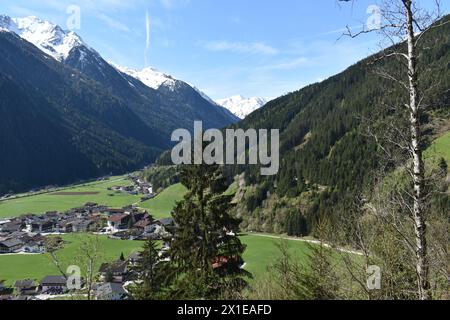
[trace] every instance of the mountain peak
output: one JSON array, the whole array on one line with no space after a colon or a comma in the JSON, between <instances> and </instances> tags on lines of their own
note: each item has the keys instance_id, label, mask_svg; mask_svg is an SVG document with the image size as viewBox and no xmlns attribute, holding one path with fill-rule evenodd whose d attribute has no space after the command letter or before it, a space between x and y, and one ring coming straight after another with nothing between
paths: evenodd
<instances>
[{"instance_id":1,"label":"mountain peak","mask_svg":"<svg viewBox=\"0 0 450 320\"><path fill-rule=\"evenodd\" d=\"M76 47L81 46L86 46L82 39L75 32L64 30L59 26L48 21L39 18L35 16L30 16L19 18L12 18L6 15L0 15L0 29L16 33L22 38L32 43L44 52L59 61L63 61L68 57L71 50Z\"/></svg>"},{"instance_id":2,"label":"mountain peak","mask_svg":"<svg viewBox=\"0 0 450 320\"><path fill-rule=\"evenodd\" d=\"M228 109L234 114L240 118L243 119L248 115L266 104L267 100L263 98L255 97L250 98L246 98L241 95L237 95L224 99L220 99L215 102Z\"/></svg>"},{"instance_id":3,"label":"mountain peak","mask_svg":"<svg viewBox=\"0 0 450 320\"><path fill-rule=\"evenodd\" d=\"M163 86L170 88L174 88L176 84L177 80L171 76L160 71L152 67L148 67L141 70L119 66L117 65L112 65L117 69L122 72L134 78L139 80L147 86L156 90Z\"/></svg>"}]
</instances>

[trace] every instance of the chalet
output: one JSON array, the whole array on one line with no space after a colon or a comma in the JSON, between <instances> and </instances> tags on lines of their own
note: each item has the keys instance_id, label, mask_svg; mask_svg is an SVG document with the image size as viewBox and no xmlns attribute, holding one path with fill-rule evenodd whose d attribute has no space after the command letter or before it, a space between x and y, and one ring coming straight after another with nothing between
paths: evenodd
<instances>
[{"instance_id":1,"label":"chalet","mask_svg":"<svg viewBox=\"0 0 450 320\"><path fill-rule=\"evenodd\" d=\"M110 282L121 283L123 282L126 275L128 271L127 266L127 262L125 261L115 261L117 262L109 263L103 263L100 267L99 272L102 279Z\"/></svg>"},{"instance_id":2,"label":"chalet","mask_svg":"<svg viewBox=\"0 0 450 320\"><path fill-rule=\"evenodd\" d=\"M132 266L136 266L142 259L142 253L140 252L134 252L129 256L128 261Z\"/></svg>"},{"instance_id":3,"label":"chalet","mask_svg":"<svg viewBox=\"0 0 450 320\"><path fill-rule=\"evenodd\" d=\"M21 221L19 221L15 220L4 224L1 227L1 231L7 233L11 233L15 232L20 231L25 228L25 224Z\"/></svg>"},{"instance_id":4,"label":"chalet","mask_svg":"<svg viewBox=\"0 0 450 320\"><path fill-rule=\"evenodd\" d=\"M50 211L52 212L47 212L41 217L46 220L51 220L56 221L64 216L64 214L54 211Z\"/></svg>"},{"instance_id":5,"label":"chalet","mask_svg":"<svg viewBox=\"0 0 450 320\"><path fill-rule=\"evenodd\" d=\"M24 243L21 240L17 239L10 239L0 242L0 254L11 253L16 253L21 251L23 247Z\"/></svg>"},{"instance_id":6,"label":"chalet","mask_svg":"<svg viewBox=\"0 0 450 320\"><path fill-rule=\"evenodd\" d=\"M33 295L38 293L38 284L33 281L34 280L27 279L26 280L22 280L16 281L14 287L19 295Z\"/></svg>"},{"instance_id":7,"label":"chalet","mask_svg":"<svg viewBox=\"0 0 450 320\"><path fill-rule=\"evenodd\" d=\"M126 210L124 209L122 209L110 208L106 210L105 213L110 216L122 214L124 214Z\"/></svg>"},{"instance_id":8,"label":"chalet","mask_svg":"<svg viewBox=\"0 0 450 320\"><path fill-rule=\"evenodd\" d=\"M144 217L146 218L137 221L134 225L135 228L143 230L146 230L146 228L151 225L152 225L153 222L151 218L149 217Z\"/></svg>"},{"instance_id":9,"label":"chalet","mask_svg":"<svg viewBox=\"0 0 450 320\"><path fill-rule=\"evenodd\" d=\"M88 232L93 223L91 220L86 220L78 219L80 220L76 220L71 223L72 227L72 232Z\"/></svg>"},{"instance_id":10,"label":"chalet","mask_svg":"<svg viewBox=\"0 0 450 320\"><path fill-rule=\"evenodd\" d=\"M157 221L163 226L167 228L168 227L173 227L175 224L173 219L171 218L164 218Z\"/></svg>"},{"instance_id":11,"label":"chalet","mask_svg":"<svg viewBox=\"0 0 450 320\"><path fill-rule=\"evenodd\" d=\"M27 228L30 229L32 233L33 232L44 233L49 233L54 232L55 228L56 228L56 224L53 220L49 220L44 218L39 218L30 223L31 227L32 228Z\"/></svg>"},{"instance_id":12,"label":"chalet","mask_svg":"<svg viewBox=\"0 0 450 320\"><path fill-rule=\"evenodd\" d=\"M124 289L122 284L118 283L103 283L105 284L101 284L95 289L94 294L97 300L107 300L111 301L124 300L127 296L128 294L126 290Z\"/></svg>"},{"instance_id":13,"label":"chalet","mask_svg":"<svg viewBox=\"0 0 450 320\"><path fill-rule=\"evenodd\" d=\"M131 215L126 213L121 213L123 214L116 214L108 218L108 228L113 232L118 232L118 231L127 229L129 227L131 219Z\"/></svg>"},{"instance_id":14,"label":"chalet","mask_svg":"<svg viewBox=\"0 0 450 320\"><path fill-rule=\"evenodd\" d=\"M73 227L72 225L73 221L67 220L63 221L61 221L57 223L56 227L56 231L60 233L69 233L73 232Z\"/></svg>"},{"instance_id":15,"label":"chalet","mask_svg":"<svg viewBox=\"0 0 450 320\"><path fill-rule=\"evenodd\" d=\"M46 277L42 279L41 284L42 289L42 293L47 294L61 294L67 292L67 281L65 277L61 276L46 276Z\"/></svg>"},{"instance_id":16,"label":"chalet","mask_svg":"<svg viewBox=\"0 0 450 320\"><path fill-rule=\"evenodd\" d=\"M161 236L155 233L147 233L145 232L135 239L136 240L147 241L152 240L156 241L157 240L161 240Z\"/></svg>"},{"instance_id":17,"label":"chalet","mask_svg":"<svg viewBox=\"0 0 450 320\"><path fill-rule=\"evenodd\" d=\"M23 251L27 253L45 253L46 251L46 247L43 241L28 241L23 247Z\"/></svg>"}]
</instances>

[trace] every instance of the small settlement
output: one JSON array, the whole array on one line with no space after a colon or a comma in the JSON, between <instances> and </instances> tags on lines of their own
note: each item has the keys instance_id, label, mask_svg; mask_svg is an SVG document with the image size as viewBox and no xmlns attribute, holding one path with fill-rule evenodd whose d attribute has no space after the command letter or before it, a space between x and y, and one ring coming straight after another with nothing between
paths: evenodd
<instances>
[{"instance_id":1,"label":"small settlement","mask_svg":"<svg viewBox=\"0 0 450 320\"><path fill-rule=\"evenodd\" d=\"M84 206L72 209L66 212L47 212L41 215L27 214L15 218L0 220L0 255L11 254L42 254L46 253L49 238L58 239L64 245L62 239L57 235L75 233L89 233L105 235L112 239L141 241L150 240L160 240L164 244L161 250L167 250L169 241L174 233L175 225L172 218L156 220L149 213L134 206L119 208L112 208L94 203L86 203ZM98 270L100 280L94 285L93 294L97 300L119 300L126 299L128 295L126 287L136 276L133 270L140 258L140 252L135 252L130 257L110 263L103 263ZM68 293L67 280L63 275L48 275L39 281L28 279L17 279L13 288L6 288L3 282L0 283L0 299L34 300L44 296L62 295ZM153 197L153 191L151 186L136 180L132 187L122 187L121 192L136 192L143 193L145 198Z\"/></svg>"}]
</instances>

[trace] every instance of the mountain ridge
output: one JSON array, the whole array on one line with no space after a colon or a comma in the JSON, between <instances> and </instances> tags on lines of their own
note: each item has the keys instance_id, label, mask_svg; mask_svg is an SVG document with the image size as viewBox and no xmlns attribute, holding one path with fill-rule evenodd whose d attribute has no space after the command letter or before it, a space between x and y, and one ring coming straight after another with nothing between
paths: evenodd
<instances>
[{"instance_id":1,"label":"mountain ridge","mask_svg":"<svg viewBox=\"0 0 450 320\"><path fill-rule=\"evenodd\" d=\"M216 103L228 109L234 114L241 119L243 119L253 112L264 106L268 101L267 99L258 97L246 98L240 95L236 95L225 99L216 100Z\"/></svg>"},{"instance_id":2,"label":"mountain ridge","mask_svg":"<svg viewBox=\"0 0 450 320\"><path fill-rule=\"evenodd\" d=\"M165 88L153 89L134 78L117 70L102 58L100 54L80 40L73 42L73 46L67 54L67 48L59 51L50 45L42 48L42 43L65 44L61 37L52 39L53 32L63 37L59 27L35 18L29 19L45 26L50 35L34 38L35 43L28 41L23 35L20 20L17 26L18 34L11 30L16 22L9 17L0 16L0 124L2 131L0 138L1 153L5 154L0 161L0 193L24 191L28 189L51 184L64 184L112 173L119 174L140 168L153 162L162 151L171 147L171 131L180 128L192 129L194 120L203 120L206 127L221 128L238 120L225 109L207 101L193 88L180 80L172 91ZM28 25L27 30L35 31L41 28L32 28ZM32 118L38 123L33 126Z\"/></svg>"}]
</instances>

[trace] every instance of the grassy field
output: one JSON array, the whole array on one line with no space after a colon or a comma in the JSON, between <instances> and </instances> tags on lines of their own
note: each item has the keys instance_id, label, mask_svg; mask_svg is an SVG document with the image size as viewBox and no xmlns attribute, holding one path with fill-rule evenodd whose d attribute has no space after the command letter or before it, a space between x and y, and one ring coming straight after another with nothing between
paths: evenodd
<instances>
[{"instance_id":1,"label":"grassy field","mask_svg":"<svg viewBox=\"0 0 450 320\"><path fill-rule=\"evenodd\" d=\"M0 280L6 280L6 285L13 285L16 280L27 279L34 279L39 281L47 275L59 275L58 271L48 254L43 254L39 255L0 255ZM126 258L131 253L139 250L143 246L143 242L114 240L101 236L100 238L102 255L100 256L102 262L118 260L122 252ZM80 238L90 236L85 234L74 234L61 236L67 242L62 249L58 251L57 255L61 261L62 266L66 267L70 265L77 265L77 261L78 249L82 240ZM95 267L99 268L100 264Z\"/></svg>"},{"instance_id":2,"label":"grassy field","mask_svg":"<svg viewBox=\"0 0 450 320\"><path fill-rule=\"evenodd\" d=\"M51 259L46 253L42 255L0 255L0 280L6 280L7 285L13 285L16 280L31 278L38 281L47 275L57 275L59 274ZM275 262L279 254L277 245L281 240L272 238L268 238L252 235L242 235L241 240L248 246L244 256L246 263L246 269L253 274L253 281L257 280L267 274L268 267ZM101 261L113 261L118 259L122 252L125 257L142 248L143 242L114 240L101 236ZM66 243L63 249L57 252L63 266L77 265L78 248L82 238L89 236L85 234L72 234L62 236ZM290 240L289 243L292 256L300 261L306 261L309 250L308 245L302 242Z\"/></svg>"},{"instance_id":3,"label":"grassy field","mask_svg":"<svg viewBox=\"0 0 450 320\"><path fill-rule=\"evenodd\" d=\"M81 193L85 192L98 194L82 195L55 195L51 193L31 196L0 202L0 217L11 217L26 213L41 213L54 210L64 211L74 207L80 206L87 202L95 202L113 207L119 207L139 202L140 197L107 191L107 188L116 185L125 185L130 182L123 177L117 177L107 181L98 182L67 188L57 192ZM43 255L20 255L0 256L0 279L5 279L8 285L13 284L15 280L29 278L39 280L45 276L59 273L47 254ZM248 246L244 256L247 270L251 272L256 280L267 274L268 267L275 262L279 254L277 245L281 240L273 238L269 238L251 235L242 235L241 240ZM141 208L148 210L157 219L169 216L177 201L182 200L187 190L179 183L168 188L153 199L139 204ZM101 261L111 261L117 259L122 252L126 256L142 247L143 242L113 240L101 237L103 255ZM63 239L68 242L58 253L63 265L67 266L76 263L77 249L84 234L63 235ZM302 242L289 240L292 255L300 261L305 261L308 253L308 245ZM228 194L234 193L235 186L231 186Z\"/></svg>"},{"instance_id":4,"label":"grassy field","mask_svg":"<svg viewBox=\"0 0 450 320\"><path fill-rule=\"evenodd\" d=\"M449 132L444 135L433 142L431 146L427 149L424 155L426 159L431 158L439 158L443 157L449 165L449 171L450 169L450 132Z\"/></svg>"},{"instance_id":5,"label":"grassy field","mask_svg":"<svg viewBox=\"0 0 450 320\"><path fill-rule=\"evenodd\" d=\"M140 207L149 211L152 216L157 219L170 217L173 209L177 201L181 201L187 190L182 184L176 184L167 188L156 197L155 198L139 204Z\"/></svg>"},{"instance_id":6,"label":"grassy field","mask_svg":"<svg viewBox=\"0 0 450 320\"><path fill-rule=\"evenodd\" d=\"M245 269L250 272L251 272L254 278L253 281L260 279L266 275L269 267L275 263L280 254L277 244L281 243L282 239L269 238L253 235L241 235L241 241L248 246L244 254L244 259L246 263ZM310 250L307 243L293 240L287 240L292 257L301 263L307 261L307 256Z\"/></svg>"},{"instance_id":7,"label":"grassy field","mask_svg":"<svg viewBox=\"0 0 450 320\"><path fill-rule=\"evenodd\" d=\"M5 217L13 217L29 213L39 214L49 211L64 211L81 206L88 202L93 202L112 207L121 207L135 203L140 200L140 196L134 196L119 192L110 191L106 188L118 185L124 186L132 183L123 177L115 177L108 180L99 182L95 182L83 185L78 185L53 192L42 194L22 197L15 199L8 200L0 202L0 218ZM56 195L61 192L82 193L92 193L94 194L76 195Z\"/></svg>"}]
</instances>

